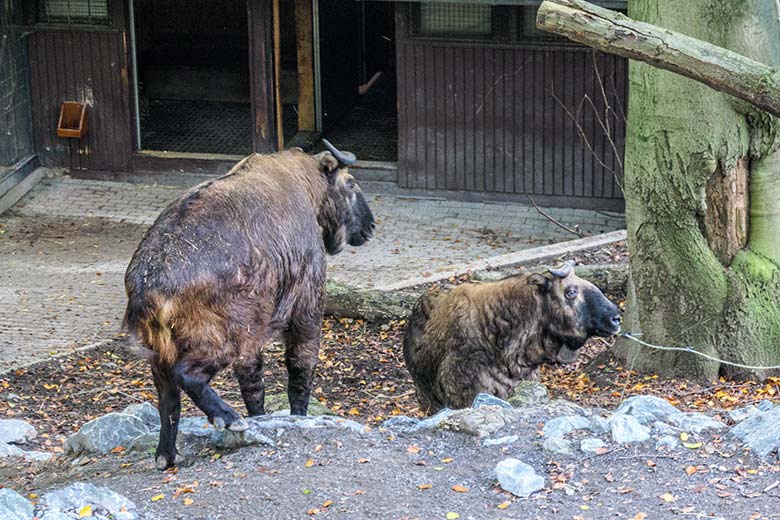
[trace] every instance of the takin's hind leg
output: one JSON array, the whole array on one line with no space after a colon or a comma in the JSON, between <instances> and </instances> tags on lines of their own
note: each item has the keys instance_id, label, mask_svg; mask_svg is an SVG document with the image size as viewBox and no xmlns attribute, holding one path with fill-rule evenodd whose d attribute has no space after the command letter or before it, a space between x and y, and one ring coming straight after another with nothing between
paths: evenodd
<instances>
[{"instance_id":1,"label":"takin's hind leg","mask_svg":"<svg viewBox=\"0 0 780 520\"><path fill-rule=\"evenodd\" d=\"M250 417L264 415L264 403L265 393L263 375L263 355L262 346L253 352L249 351L243 354L242 357L234 362L234 372L238 381L243 399Z\"/></svg>"},{"instance_id":2,"label":"takin's hind leg","mask_svg":"<svg viewBox=\"0 0 780 520\"><path fill-rule=\"evenodd\" d=\"M154 360L150 363L154 383L158 393L158 408L161 424L159 442L155 454L155 462L157 469L163 470L173 466L177 461L176 439L177 435L181 408L181 397L179 388L171 366L161 364Z\"/></svg>"},{"instance_id":3,"label":"takin's hind leg","mask_svg":"<svg viewBox=\"0 0 780 520\"><path fill-rule=\"evenodd\" d=\"M218 431L227 428L233 431L245 431L248 427L248 423L236 412L220 398L209 385L211 379L228 363L215 363L207 364L196 362L185 357L176 363L174 367L179 385L195 404L207 417Z\"/></svg>"},{"instance_id":4,"label":"takin's hind leg","mask_svg":"<svg viewBox=\"0 0 780 520\"><path fill-rule=\"evenodd\" d=\"M321 317L302 321L294 321L285 335L286 348L285 355L285 362L288 373L288 394L291 415L306 416L312 387L315 368L319 360L318 356L320 344L321 326Z\"/></svg>"}]
</instances>

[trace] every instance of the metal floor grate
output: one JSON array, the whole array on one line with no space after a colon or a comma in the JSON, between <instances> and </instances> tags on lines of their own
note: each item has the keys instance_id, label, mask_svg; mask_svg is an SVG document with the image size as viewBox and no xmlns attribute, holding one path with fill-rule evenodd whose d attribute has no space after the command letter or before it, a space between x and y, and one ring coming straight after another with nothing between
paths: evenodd
<instances>
[{"instance_id":1,"label":"metal floor grate","mask_svg":"<svg viewBox=\"0 0 780 520\"><path fill-rule=\"evenodd\" d=\"M181 100L154 100L149 103L149 113L143 118L141 127L143 149L159 151L239 155L249 155L252 150L252 133L250 104Z\"/></svg>"}]
</instances>

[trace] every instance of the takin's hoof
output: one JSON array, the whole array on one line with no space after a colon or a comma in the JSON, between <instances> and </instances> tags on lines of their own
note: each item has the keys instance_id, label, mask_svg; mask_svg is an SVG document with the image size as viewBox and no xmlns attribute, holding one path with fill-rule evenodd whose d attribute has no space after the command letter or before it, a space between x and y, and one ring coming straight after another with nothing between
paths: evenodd
<instances>
[{"instance_id":1,"label":"takin's hoof","mask_svg":"<svg viewBox=\"0 0 780 520\"><path fill-rule=\"evenodd\" d=\"M225 425L226 425L225 421L222 417L218 417L213 420L213 425L216 431L222 431L225 429Z\"/></svg>"},{"instance_id":2,"label":"takin's hoof","mask_svg":"<svg viewBox=\"0 0 780 520\"><path fill-rule=\"evenodd\" d=\"M245 419L241 418L235 421L228 426L228 430L235 432L241 432L246 431L249 427L249 423Z\"/></svg>"}]
</instances>

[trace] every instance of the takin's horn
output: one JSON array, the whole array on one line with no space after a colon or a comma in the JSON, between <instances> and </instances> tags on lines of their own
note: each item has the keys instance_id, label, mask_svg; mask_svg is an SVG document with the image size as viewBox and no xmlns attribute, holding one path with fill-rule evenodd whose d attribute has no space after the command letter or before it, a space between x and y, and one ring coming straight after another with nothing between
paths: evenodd
<instances>
[{"instance_id":1,"label":"takin's horn","mask_svg":"<svg viewBox=\"0 0 780 520\"><path fill-rule=\"evenodd\" d=\"M547 270L554 276L561 279L565 278L571 274L573 267L573 261L565 261L560 267L556 268L551 268Z\"/></svg>"},{"instance_id":2,"label":"takin's horn","mask_svg":"<svg viewBox=\"0 0 780 520\"><path fill-rule=\"evenodd\" d=\"M356 156L352 153L347 151L343 151L338 150L335 146L326 139L323 138L322 141L325 146L338 161L341 165L348 166L356 162Z\"/></svg>"}]
</instances>

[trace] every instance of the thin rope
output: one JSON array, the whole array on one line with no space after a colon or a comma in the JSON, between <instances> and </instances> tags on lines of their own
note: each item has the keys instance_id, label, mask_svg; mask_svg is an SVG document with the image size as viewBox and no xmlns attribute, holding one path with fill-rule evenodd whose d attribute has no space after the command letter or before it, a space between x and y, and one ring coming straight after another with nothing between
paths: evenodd
<instances>
[{"instance_id":1,"label":"thin rope","mask_svg":"<svg viewBox=\"0 0 780 520\"><path fill-rule=\"evenodd\" d=\"M637 338L636 335L625 331L621 336L636 342L646 347L657 350L685 352L697 355L702 357L725 365L752 370L780 370L780 365L774 366L752 366L733 362L720 359L702 352L697 351L690 347L670 347L651 344Z\"/></svg>"}]
</instances>

